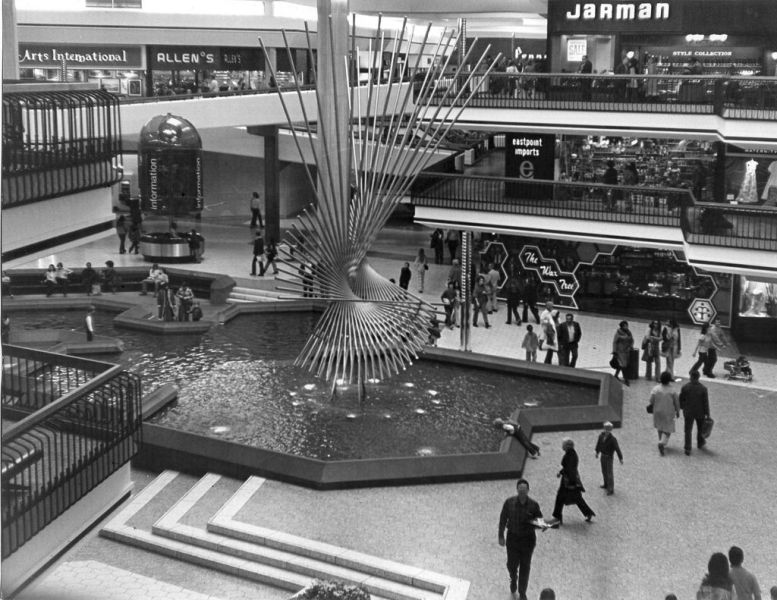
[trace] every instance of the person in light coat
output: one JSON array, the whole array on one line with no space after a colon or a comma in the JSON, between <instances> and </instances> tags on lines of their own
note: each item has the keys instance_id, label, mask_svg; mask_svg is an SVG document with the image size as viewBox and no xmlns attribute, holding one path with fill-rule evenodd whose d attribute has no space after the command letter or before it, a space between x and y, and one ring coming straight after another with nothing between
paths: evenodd
<instances>
[{"instance_id":1,"label":"person in light coat","mask_svg":"<svg viewBox=\"0 0 777 600\"><path fill-rule=\"evenodd\" d=\"M667 371L663 371L660 377L660 384L654 387L651 393L649 406L652 407L654 426L658 432L659 441L658 446L659 452L663 457L670 435L675 432L675 419L679 416L680 406L678 393L672 386L672 375Z\"/></svg>"}]
</instances>

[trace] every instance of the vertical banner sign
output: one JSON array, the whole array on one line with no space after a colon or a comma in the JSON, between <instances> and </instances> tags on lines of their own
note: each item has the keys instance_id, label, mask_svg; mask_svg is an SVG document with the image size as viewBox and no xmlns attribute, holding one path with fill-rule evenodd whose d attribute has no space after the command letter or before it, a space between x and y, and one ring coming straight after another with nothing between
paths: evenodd
<instances>
[{"instance_id":1,"label":"vertical banner sign","mask_svg":"<svg viewBox=\"0 0 777 600\"><path fill-rule=\"evenodd\" d=\"M556 301L560 305L576 309L578 308L574 296L579 288L579 283L574 273L562 272L556 260L551 258L545 258L538 247L527 245L521 249L519 257L524 269L535 272L542 283L551 286L555 289Z\"/></svg>"},{"instance_id":2,"label":"vertical banner sign","mask_svg":"<svg viewBox=\"0 0 777 600\"><path fill-rule=\"evenodd\" d=\"M182 216L203 210L202 173L202 163L200 150L181 150L159 149L139 153L139 171L142 203L141 210L152 214Z\"/></svg>"},{"instance_id":3,"label":"vertical banner sign","mask_svg":"<svg viewBox=\"0 0 777 600\"><path fill-rule=\"evenodd\" d=\"M505 133L505 177L516 178L524 180L553 180L554 176L555 142L555 134L539 134ZM549 184L534 184L530 181L524 182L511 182L505 184L505 196L515 198L538 199L552 199L553 186Z\"/></svg>"}]
</instances>

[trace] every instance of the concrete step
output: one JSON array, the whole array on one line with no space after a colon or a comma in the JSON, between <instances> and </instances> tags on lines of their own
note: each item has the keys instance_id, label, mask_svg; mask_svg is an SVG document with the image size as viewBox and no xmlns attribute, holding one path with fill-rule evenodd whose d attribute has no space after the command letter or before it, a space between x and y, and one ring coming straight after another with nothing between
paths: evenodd
<instances>
[{"instance_id":1,"label":"concrete step","mask_svg":"<svg viewBox=\"0 0 777 600\"><path fill-rule=\"evenodd\" d=\"M159 495L165 495L168 487L181 488L175 471L165 471L143 490L101 531L101 535L189 562L281 588L298 591L314 578L333 579L365 586L375 600L465 600L468 592L469 582L446 576L309 539L236 521L235 516L260 489L265 479L252 476L235 491L236 481L230 489L235 492L224 502L230 490L225 490L220 475L207 474L193 485L158 518L149 531L136 527L138 519L134 517ZM222 505L213 513L214 497ZM212 509L208 512L202 508L209 505Z\"/></svg>"}]
</instances>

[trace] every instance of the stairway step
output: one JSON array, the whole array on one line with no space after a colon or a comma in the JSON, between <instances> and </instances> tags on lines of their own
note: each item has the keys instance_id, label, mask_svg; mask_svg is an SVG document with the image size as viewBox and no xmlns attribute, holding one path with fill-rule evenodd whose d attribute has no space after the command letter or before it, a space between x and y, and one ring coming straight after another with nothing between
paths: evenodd
<instances>
[{"instance_id":1,"label":"stairway step","mask_svg":"<svg viewBox=\"0 0 777 600\"><path fill-rule=\"evenodd\" d=\"M334 558L324 560L222 535L181 523L182 518L207 495L220 479L219 475L209 474L202 478L172 507L154 524L152 531L155 535L233 557L238 560L248 561L295 573L307 578L334 579L353 584L361 584L372 594L394 600L439 600L444 587L435 593L414 586L411 581L407 583L397 582L375 574L354 568L336 564ZM344 549L331 546L338 554L342 554Z\"/></svg>"},{"instance_id":2,"label":"stairway step","mask_svg":"<svg viewBox=\"0 0 777 600\"><path fill-rule=\"evenodd\" d=\"M282 294L275 290L268 290L261 288L256 288L240 286L234 286L231 291L235 294L240 294L255 295L278 298Z\"/></svg>"}]
</instances>

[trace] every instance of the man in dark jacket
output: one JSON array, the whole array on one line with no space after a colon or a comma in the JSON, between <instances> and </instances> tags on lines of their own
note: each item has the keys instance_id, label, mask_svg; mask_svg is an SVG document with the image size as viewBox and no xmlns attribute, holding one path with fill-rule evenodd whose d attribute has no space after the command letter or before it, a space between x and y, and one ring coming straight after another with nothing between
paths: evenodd
<instances>
[{"instance_id":1,"label":"man in dark jacket","mask_svg":"<svg viewBox=\"0 0 777 600\"><path fill-rule=\"evenodd\" d=\"M527 272L521 280L521 296L524 304L522 317L524 322L528 322L528 311L531 311L538 325L540 322L540 317L536 306L537 298L537 287L533 277L529 274Z\"/></svg>"},{"instance_id":2,"label":"man in dark jacket","mask_svg":"<svg viewBox=\"0 0 777 600\"><path fill-rule=\"evenodd\" d=\"M508 279L505 287L507 303L507 324L510 325L514 316L516 324L520 326L522 322L518 312L518 307L521 301L521 287L522 287L517 275L513 274Z\"/></svg>"},{"instance_id":3,"label":"man in dark jacket","mask_svg":"<svg viewBox=\"0 0 777 600\"><path fill-rule=\"evenodd\" d=\"M623 464L623 455L616 438L612 433L613 424L608 421L603 424L604 431L599 435L595 449L597 459L601 453L601 468L604 482L601 487L607 489L607 495L612 495L614 492L614 474L613 470L614 456L617 453L620 463Z\"/></svg>"},{"instance_id":4,"label":"man in dark jacket","mask_svg":"<svg viewBox=\"0 0 777 600\"><path fill-rule=\"evenodd\" d=\"M701 434L704 421L710 414L709 408L708 391L706 387L699 382L700 374L698 370L692 370L690 374L690 381L683 386L679 395L680 405L683 411L684 417L685 445L685 454L689 456L691 452L691 443L693 426L695 421L697 430L697 446L700 450L707 443Z\"/></svg>"},{"instance_id":5,"label":"man in dark jacket","mask_svg":"<svg viewBox=\"0 0 777 600\"><path fill-rule=\"evenodd\" d=\"M574 321L574 316L568 313L564 324L557 326L559 365L565 366L575 367L578 356L578 352L579 342L582 335L580 326L578 322Z\"/></svg>"},{"instance_id":6,"label":"man in dark jacket","mask_svg":"<svg viewBox=\"0 0 777 600\"><path fill-rule=\"evenodd\" d=\"M407 290L412 276L412 272L408 262L405 262L403 266L400 271L399 285L402 289Z\"/></svg>"},{"instance_id":7,"label":"man in dark jacket","mask_svg":"<svg viewBox=\"0 0 777 600\"><path fill-rule=\"evenodd\" d=\"M251 265L251 276L257 276L257 262L260 269L260 274L263 275L265 266L262 260L265 250L264 245L264 241L262 237L261 232L257 230L256 232L256 236L253 242L253 257Z\"/></svg>"},{"instance_id":8,"label":"man in dark jacket","mask_svg":"<svg viewBox=\"0 0 777 600\"><path fill-rule=\"evenodd\" d=\"M93 293L93 286L99 282L99 276L95 269L94 270L90 262L87 262L85 267L81 273L81 280L86 292L87 296L91 296Z\"/></svg>"},{"instance_id":9,"label":"man in dark jacket","mask_svg":"<svg viewBox=\"0 0 777 600\"><path fill-rule=\"evenodd\" d=\"M526 600L526 594L531 566L532 555L536 544L535 526L531 522L542 518L542 513L538 503L528 496L529 484L525 479L519 479L516 485L518 494L507 499L504 503L500 514L498 536L499 545L507 547L507 567L510 579L510 591L513 595L517 590L519 594L519 600ZM505 538L505 528L508 532Z\"/></svg>"}]
</instances>

